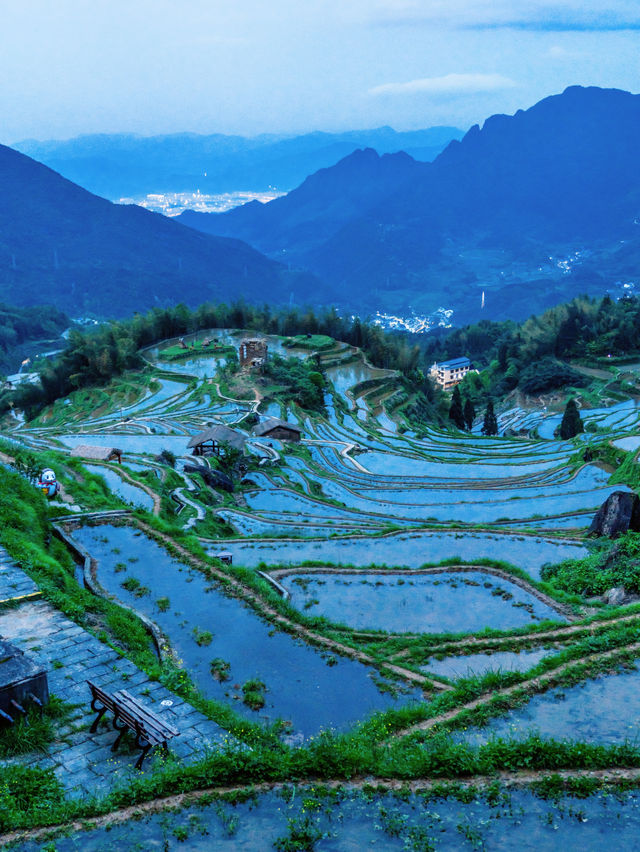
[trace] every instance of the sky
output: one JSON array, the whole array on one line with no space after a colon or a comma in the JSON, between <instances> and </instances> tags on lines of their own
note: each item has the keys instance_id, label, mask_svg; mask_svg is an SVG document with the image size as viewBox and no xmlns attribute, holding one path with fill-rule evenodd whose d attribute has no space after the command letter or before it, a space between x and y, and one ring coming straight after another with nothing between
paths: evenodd
<instances>
[{"instance_id":1,"label":"sky","mask_svg":"<svg viewBox=\"0 0 640 852\"><path fill-rule=\"evenodd\" d=\"M90 133L132 132L146 135L179 132L256 134L358 129L390 125L401 131L448 124L465 129L497 112L512 113L576 83L640 91L640 4L635 0L509 0L207 0L0 0L0 141L6 144L29 138L55 139Z\"/></svg>"}]
</instances>

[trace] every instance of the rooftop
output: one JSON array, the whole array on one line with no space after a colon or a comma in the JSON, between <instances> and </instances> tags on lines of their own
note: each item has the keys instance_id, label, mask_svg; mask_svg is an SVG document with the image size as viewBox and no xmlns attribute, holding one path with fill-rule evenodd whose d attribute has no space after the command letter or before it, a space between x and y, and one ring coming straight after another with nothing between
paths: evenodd
<instances>
[{"instance_id":1,"label":"rooftop","mask_svg":"<svg viewBox=\"0 0 640 852\"><path fill-rule=\"evenodd\" d=\"M254 427L253 434L259 437L269 433L269 432L278 427L282 427L302 434L302 429L296 425L277 418L269 418Z\"/></svg>"},{"instance_id":2,"label":"rooftop","mask_svg":"<svg viewBox=\"0 0 640 852\"><path fill-rule=\"evenodd\" d=\"M458 357L460 358L451 359L447 361L439 362L437 364L438 369L452 369L466 366L470 366L470 362L469 358L465 357Z\"/></svg>"},{"instance_id":3,"label":"rooftop","mask_svg":"<svg viewBox=\"0 0 640 852\"><path fill-rule=\"evenodd\" d=\"M219 443L227 443L231 446L237 449L243 449L247 439L243 434L223 425L216 425L192 437L188 444L188 448L192 448L204 443L211 441Z\"/></svg>"}]
</instances>

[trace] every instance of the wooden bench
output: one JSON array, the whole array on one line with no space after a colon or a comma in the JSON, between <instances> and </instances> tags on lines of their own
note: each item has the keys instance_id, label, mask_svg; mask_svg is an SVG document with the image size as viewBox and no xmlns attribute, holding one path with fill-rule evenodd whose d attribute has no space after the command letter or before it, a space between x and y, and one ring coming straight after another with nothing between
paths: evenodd
<instances>
[{"instance_id":1,"label":"wooden bench","mask_svg":"<svg viewBox=\"0 0 640 852\"><path fill-rule=\"evenodd\" d=\"M90 681L87 681L92 695L91 707L97 715L90 729L91 734L95 732L104 713L108 711L113 712L113 726L119 733L111 749L115 753L127 729L135 735L137 748L141 749L141 754L136 763L136 768L141 769L144 759L151 748L155 746L161 746L166 754L168 750L168 741L179 734L180 732L165 722L126 691L121 690L110 695Z\"/></svg>"}]
</instances>

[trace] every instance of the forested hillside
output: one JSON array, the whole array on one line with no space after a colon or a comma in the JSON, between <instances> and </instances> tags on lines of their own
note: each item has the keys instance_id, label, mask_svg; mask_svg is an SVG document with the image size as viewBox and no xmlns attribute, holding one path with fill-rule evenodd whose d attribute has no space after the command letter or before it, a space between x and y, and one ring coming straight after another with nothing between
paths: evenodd
<instances>
[{"instance_id":1,"label":"forested hillside","mask_svg":"<svg viewBox=\"0 0 640 852\"><path fill-rule=\"evenodd\" d=\"M70 326L70 320L65 314L49 306L40 306L23 309L0 304L0 372L9 373L17 369L18 364L27 354L31 354L37 343L48 341L54 341L60 338L61 333Z\"/></svg>"},{"instance_id":2,"label":"forested hillside","mask_svg":"<svg viewBox=\"0 0 640 852\"><path fill-rule=\"evenodd\" d=\"M526 394L539 393L566 385L579 385L585 378L565 363L573 359L614 362L640 352L640 341L637 330L640 326L640 299L630 297L614 301L606 295L603 299L578 298L567 304L555 307L522 323L485 321L453 331L440 338L433 337L423 346L425 359L431 362L464 355L470 358L477 369L486 369L485 390L499 397L518 387Z\"/></svg>"}]
</instances>

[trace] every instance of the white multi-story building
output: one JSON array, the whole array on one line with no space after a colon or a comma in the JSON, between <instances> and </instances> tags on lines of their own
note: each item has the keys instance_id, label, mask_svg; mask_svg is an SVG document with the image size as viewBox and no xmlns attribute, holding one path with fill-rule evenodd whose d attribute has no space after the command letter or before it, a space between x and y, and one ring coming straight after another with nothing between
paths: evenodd
<instances>
[{"instance_id":1,"label":"white multi-story building","mask_svg":"<svg viewBox=\"0 0 640 852\"><path fill-rule=\"evenodd\" d=\"M434 363L430 370L430 376L442 387L446 390L461 382L470 369L471 365L469 358L461 357L438 363Z\"/></svg>"}]
</instances>

